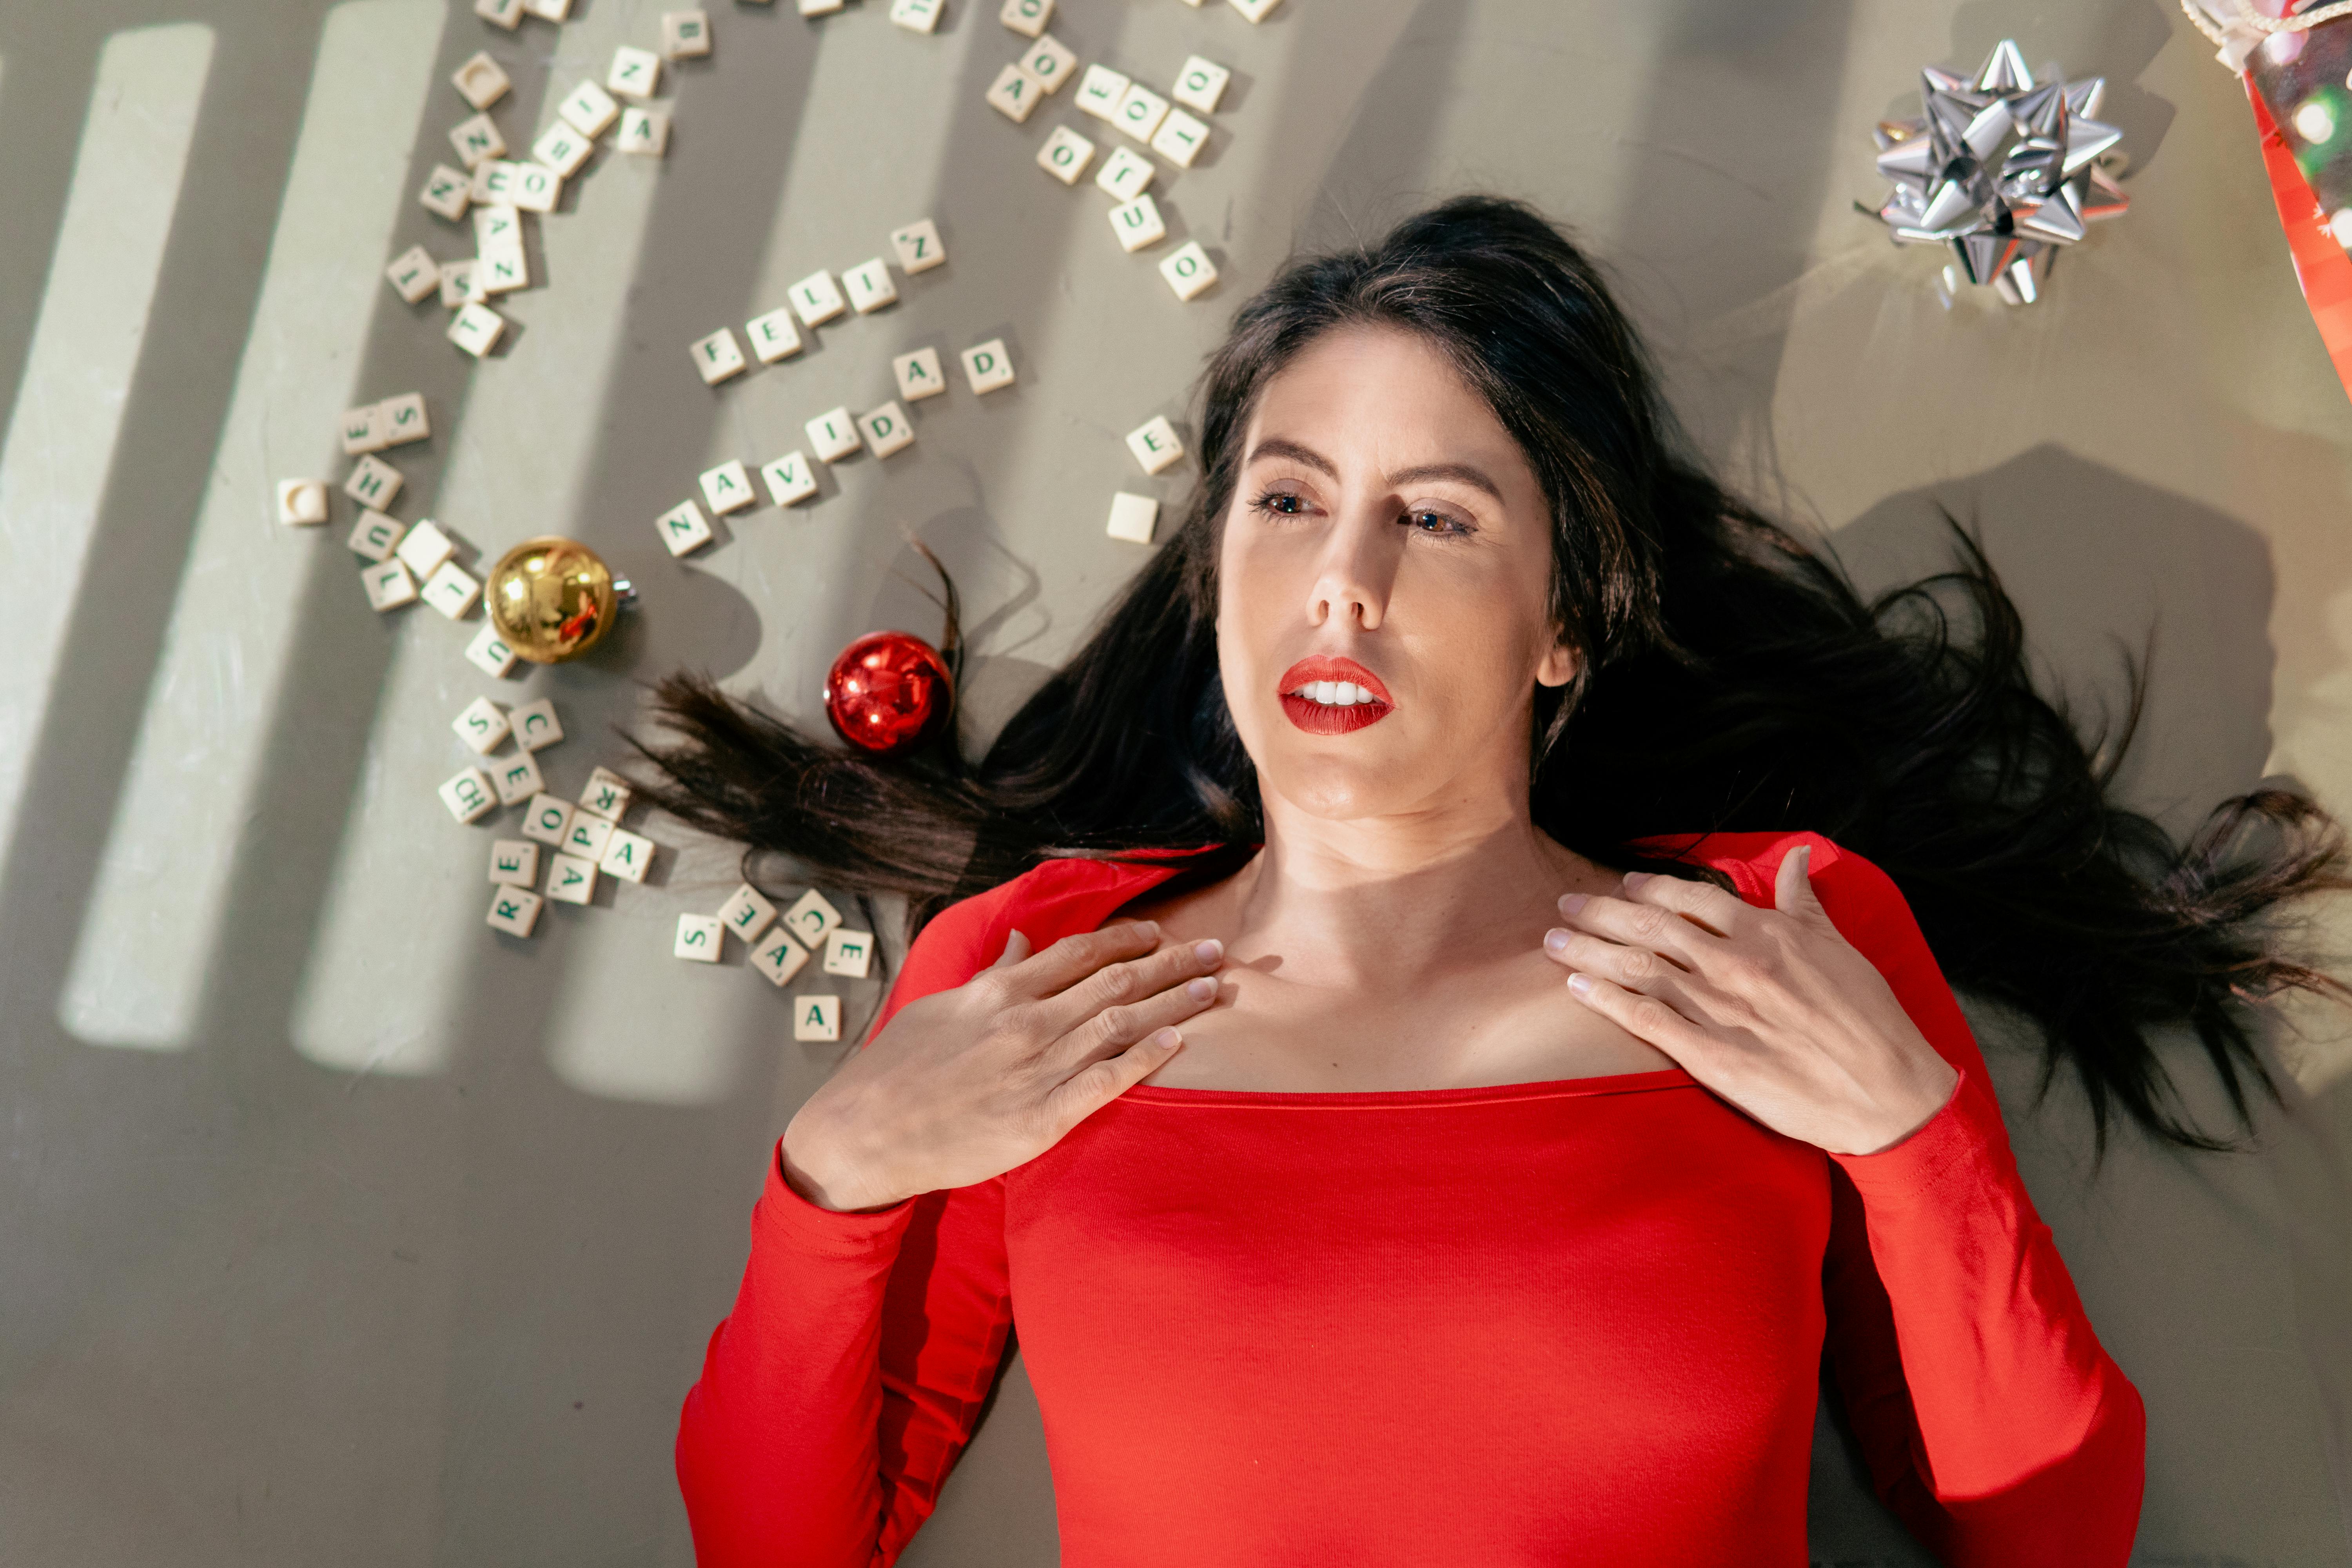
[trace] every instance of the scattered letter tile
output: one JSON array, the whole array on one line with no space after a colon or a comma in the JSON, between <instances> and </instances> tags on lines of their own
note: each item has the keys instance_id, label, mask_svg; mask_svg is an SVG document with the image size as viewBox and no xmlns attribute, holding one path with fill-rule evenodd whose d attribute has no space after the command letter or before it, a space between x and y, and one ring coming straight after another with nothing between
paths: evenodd
<instances>
[{"instance_id":1,"label":"scattered letter tile","mask_svg":"<svg viewBox=\"0 0 2352 1568\"><path fill-rule=\"evenodd\" d=\"M1121 97L1114 121L1120 130L1139 141L1149 143L1171 109L1168 100L1139 83L1131 83Z\"/></svg>"},{"instance_id":2,"label":"scattered letter tile","mask_svg":"<svg viewBox=\"0 0 2352 1568\"><path fill-rule=\"evenodd\" d=\"M947 389L937 348L926 347L895 358L891 362L893 374L902 401L915 402L940 394Z\"/></svg>"},{"instance_id":3,"label":"scattered letter tile","mask_svg":"<svg viewBox=\"0 0 2352 1568\"><path fill-rule=\"evenodd\" d=\"M478 753L486 755L494 751L508 738L512 730L507 714L487 697L481 697L467 705L452 721L452 728L466 743Z\"/></svg>"},{"instance_id":4,"label":"scattered letter tile","mask_svg":"<svg viewBox=\"0 0 2352 1568\"><path fill-rule=\"evenodd\" d=\"M802 321L809 327L818 326L842 314L846 308L841 293L828 271L821 270L793 284L788 291L788 298Z\"/></svg>"},{"instance_id":5,"label":"scattered letter tile","mask_svg":"<svg viewBox=\"0 0 2352 1568\"><path fill-rule=\"evenodd\" d=\"M515 805L540 796L544 789L544 780L534 756L528 752L520 752L514 756L499 760L489 770L493 784L502 805Z\"/></svg>"},{"instance_id":6,"label":"scattered letter tile","mask_svg":"<svg viewBox=\"0 0 2352 1568\"><path fill-rule=\"evenodd\" d=\"M530 800L526 809L520 831L526 838L560 848L565 841L575 808L569 803L552 795L540 795Z\"/></svg>"},{"instance_id":7,"label":"scattered letter tile","mask_svg":"<svg viewBox=\"0 0 2352 1568\"><path fill-rule=\"evenodd\" d=\"M634 106L624 111L616 144L623 153L643 156L660 157L665 155L670 127L669 116L666 110Z\"/></svg>"},{"instance_id":8,"label":"scattered letter tile","mask_svg":"<svg viewBox=\"0 0 2352 1568\"><path fill-rule=\"evenodd\" d=\"M625 812L633 792L626 780L601 766L595 769L579 804L578 809L616 824Z\"/></svg>"},{"instance_id":9,"label":"scattered letter tile","mask_svg":"<svg viewBox=\"0 0 2352 1568\"><path fill-rule=\"evenodd\" d=\"M1013 384L1015 376L1003 340L991 340L962 352L960 356L973 393L983 394Z\"/></svg>"},{"instance_id":10,"label":"scattered letter tile","mask_svg":"<svg viewBox=\"0 0 2352 1568\"><path fill-rule=\"evenodd\" d=\"M1181 110L1171 109L1166 114L1160 128L1150 140L1151 150L1181 167L1190 167L1207 141L1209 129L1205 123Z\"/></svg>"},{"instance_id":11,"label":"scattered letter tile","mask_svg":"<svg viewBox=\"0 0 2352 1568\"><path fill-rule=\"evenodd\" d=\"M843 924L842 916L816 889L810 889L782 917L783 925L801 940L803 945L813 949L822 944L830 931Z\"/></svg>"},{"instance_id":12,"label":"scattered letter tile","mask_svg":"<svg viewBox=\"0 0 2352 1568\"><path fill-rule=\"evenodd\" d=\"M730 330L723 328L692 344L691 350L698 371L707 384L715 384L742 371L747 362Z\"/></svg>"},{"instance_id":13,"label":"scattered letter tile","mask_svg":"<svg viewBox=\"0 0 2352 1568\"><path fill-rule=\"evenodd\" d=\"M314 479L279 480L277 487L277 513L279 523L297 526L320 524L326 521L329 514L329 502L325 484Z\"/></svg>"},{"instance_id":14,"label":"scattered letter tile","mask_svg":"<svg viewBox=\"0 0 2352 1568\"><path fill-rule=\"evenodd\" d=\"M498 839L493 842L488 870L488 879L492 883L509 886L528 887L536 881L540 849L538 845L526 840Z\"/></svg>"},{"instance_id":15,"label":"scattered letter tile","mask_svg":"<svg viewBox=\"0 0 2352 1568\"><path fill-rule=\"evenodd\" d=\"M451 129L449 139L468 172L487 161L501 158L507 150L506 143L495 122L486 114L478 114Z\"/></svg>"},{"instance_id":16,"label":"scattered letter tile","mask_svg":"<svg viewBox=\"0 0 2352 1568\"><path fill-rule=\"evenodd\" d=\"M619 116L619 106L611 96L593 81L583 81L560 103L558 112L561 118L591 141L602 135Z\"/></svg>"},{"instance_id":17,"label":"scattered letter tile","mask_svg":"<svg viewBox=\"0 0 2352 1568\"><path fill-rule=\"evenodd\" d=\"M1153 180L1157 170L1149 159L1122 146L1114 148L1096 175L1095 184L1120 203L1130 203L1139 197Z\"/></svg>"},{"instance_id":18,"label":"scattered letter tile","mask_svg":"<svg viewBox=\"0 0 2352 1568\"><path fill-rule=\"evenodd\" d=\"M866 977L871 958L872 936L870 932L836 929L827 934L822 968L825 973L862 979Z\"/></svg>"},{"instance_id":19,"label":"scattered letter tile","mask_svg":"<svg viewBox=\"0 0 2352 1568\"><path fill-rule=\"evenodd\" d=\"M534 752L561 742L565 735L551 698L541 698L513 709L508 716L518 747Z\"/></svg>"},{"instance_id":20,"label":"scattered letter tile","mask_svg":"<svg viewBox=\"0 0 2352 1568\"><path fill-rule=\"evenodd\" d=\"M525 14L524 0L473 0L473 9L476 16L494 25L511 31L519 26Z\"/></svg>"},{"instance_id":21,"label":"scattered letter tile","mask_svg":"<svg viewBox=\"0 0 2352 1568\"><path fill-rule=\"evenodd\" d=\"M762 363L772 363L799 353L803 346L791 309L786 307L762 314L747 323L746 331L754 354Z\"/></svg>"},{"instance_id":22,"label":"scattered letter tile","mask_svg":"<svg viewBox=\"0 0 2352 1568\"><path fill-rule=\"evenodd\" d=\"M377 405L379 423L388 446L403 445L429 438L430 424L425 403L422 393L412 393L386 399Z\"/></svg>"},{"instance_id":23,"label":"scattered letter tile","mask_svg":"<svg viewBox=\"0 0 2352 1568\"><path fill-rule=\"evenodd\" d=\"M1056 127L1041 148L1036 160L1038 165L1066 185L1073 185L1082 176L1094 157L1096 146L1092 141L1066 126Z\"/></svg>"},{"instance_id":24,"label":"scattered letter tile","mask_svg":"<svg viewBox=\"0 0 2352 1568\"><path fill-rule=\"evenodd\" d=\"M1018 60L1020 68L1035 79L1047 94L1055 93L1071 77L1078 61L1076 53L1048 34L1040 37Z\"/></svg>"},{"instance_id":25,"label":"scattered letter tile","mask_svg":"<svg viewBox=\"0 0 2352 1568\"><path fill-rule=\"evenodd\" d=\"M998 16L1003 26L1025 37L1034 38L1039 36L1050 23L1055 6L1055 0L1005 0Z\"/></svg>"},{"instance_id":26,"label":"scattered letter tile","mask_svg":"<svg viewBox=\"0 0 2352 1568\"><path fill-rule=\"evenodd\" d=\"M797 1042L824 1042L838 1041L840 1034L840 997L829 994L803 994L794 998L793 1036Z\"/></svg>"},{"instance_id":27,"label":"scattered letter tile","mask_svg":"<svg viewBox=\"0 0 2352 1568\"><path fill-rule=\"evenodd\" d=\"M842 282L850 302L859 313L869 313L897 301L898 296L886 260L877 258L844 271Z\"/></svg>"},{"instance_id":28,"label":"scattered letter tile","mask_svg":"<svg viewBox=\"0 0 2352 1568\"><path fill-rule=\"evenodd\" d=\"M1202 57L1194 56L1186 58L1171 94L1177 103L1206 114L1215 112L1223 91L1230 79L1230 70Z\"/></svg>"},{"instance_id":29,"label":"scattered letter tile","mask_svg":"<svg viewBox=\"0 0 2352 1568\"><path fill-rule=\"evenodd\" d=\"M1228 0L1234 8L1253 24L1260 23L1278 4L1280 0Z\"/></svg>"},{"instance_id":30,"label":"scattered letter tile","mask_svg":"<svg viewBox=\"0 0 2352 1568\"><path fill-rule=\"evenodd\" d=\"M942 14L944 0L893 0L888 15L892 24L907 30L928 35L934 31Z\"/></svg>"},{"instance_id":31,"label":"scattered letter tile","mask_svg":"<svg viewBox=\"0 0 2352 1568\"><path fill-rule=\"evenodd\" d=\"M1124 75L1101 65L1089 66L1078 85L1076 105L1081 110L1098 119L1111 121L1116 117L1119 105L1132 81Z\"/></svg>"},{"instance_id":32,"label":"scattered letter tile","mask_svg":"<svg viewBox=\"0 0 2352 1568\"><path fill-rule=\"evenodd\" d=\"M497 802L488 778L479 768L467 767L441 785L438 792L446 806L460 824L470 824L495 808Z\"/></svg>"},{"instance_id":33,"label":"scattered letter tile","mask_svg":"<svg viewBox=\"0 0 2352 1568\"><path fill-rule=\"evenodd\" d=\"M1164 416L1155 417L1124 437L1129 449L1147 474L1157 474L1182 458L1184 449L1171 422Z\"/></svg>"},{"instance_id":34,"label":"scattered letter tile","mask_svg":"<svg viewBox=\"0 0 2352 1568\"><path fill-rule=\"evenodd\" d=\"M510 84L508 75L486 50L468 58L453 74L451 80L460 94L476 110L486 110L509 89Z\"/></svg>"},{"instance_id":35,"label":"scattered letter tile","mask_svg":"<svg viewBox=\"0 0 2352 1568\"><path fill-rule=\"evenodd\" d=\"M455 545L433 521L425 519L408 530L397 547L396 553L419 578L428 577L454 553Z\"/></svg>"},{"instance_id":36,"label":"scattered letter tile","mask_svg":"<svg viewBox=\"0 0 2352 1568\"><path fill-rule=\"evenodd\" d=\"M1196 240L1189 242L1159 264L1160 271L1180 300L1189 301L1214 285L1218 279L1217 270L1201 244Z\"/></svg>"},{"instance_id":37,"label":"scattered letter tile","mask_svg":"<svg viewBox=\"0 0 2352 1568\"><path fill-rule=\"evenodd\" d=\"M748 474L740 460L730 460L700 475L700 485L710 511L723 515L752 506L757 502Z\"/></svg>"},{"instance_id":38,"label":"scattered letter tile","mask_svg":"<svg viewBox=\"0 0 2352 1568\"><path fill-rule=\"evenodd\" d=\"M741 884L716 915L725 928L747 943L755 943L778 915L775 907L747 881Z\"/></svg>"},{"instance_id":39,"label":"scattered letter tile","mask_svg":"<svg viewBox=\"0 0 2352 1568\"><path fill-rule=\"evenodd\" d=\"M857 417L857 426L868 447L877 458L887 458L908 446L915 438L908 416L898 404L893 401Z\"/></svg>"},{"instance_id":40,"label":"scattered letter tile","mask_svg":"<svg viewBox=\"0 0 2352 1568\"><path fill-rule=\"evenodd\" d=\"M651 98L658 89L662 58L649 50L624 46L616 49L604 84L609 92L638 99Z\"/></svg>"},{"instance_id":41,"label":"scattered letter tile","mask_svg":"<svg viewBox=\"0 0 2352 1568\"><path fill-rule=\"evenodd\" d=\"M807 962L809 953L789 931L779 924L768 931L764 937L751 943L751 966L779 987L787 984Z\"/></svg>"},{"instance_id":42,"label":"scattered letter tile","mask_svg":"<svg viewBox=\"0 0 2352 1568\"><path fill-rule=\"evenodd\" d=\"M940 235L932 219L925 218L892 232L889 237L901 270L911 277L941 264L947 259Z\"/></svg>"},{"instance_id":43,"label":"scattered letter tile","mask_svg":"<svg viewBox=\"0 0 2352 1568\"><path fill-rule=\"evenodd\" d=\"M388 443L380 416L380 405L368 405L345 412L339 426L339 437L345 455L357 456L383 449Z\"/></svg>"},{"instance_id":44,"label":"scattered letter tile","mask_svg":"<svg viewBox=\"0 0 2352 1568\"><path fill-rule=\"evenodd\" d=\"M1155 499L1125 492L1115 493L1106 531L1110 537L1134 542L1148 544L1151 542L1160 503Z\"/></svg>"},{"instance_id":45,"label":"scattered letter tile","mask_svg":"<svg viewBox=\"0 0 2352 1568\"><path fill-rule=\"evenodd\" d=\"M569 179L593 153L593 141L568 123L560 121L546 131L532 146L533 157L561 177Z\"/></svg>"},{"instance_id":46,"label":"scattered letter tile","mask_svg":"<svg viewBox=\"0 0 2352 1568\"><path fill-rule=\"evenodd\" d=\"M518 661L519 657L499 635L495 625L487 619L466 650L467 659L494 678L504 678Z\"/></svg>"},{"instance_id":47,"label":"scattered letter tile","mask_svg":"<svg viewBox=\"0 0 2352 1568\"><path fill-rule=\"evenodd\" d=\"M719 921L712 916L681 913L677 918L674 945L674 955L678 958L696 962L714 963L719 961L724 930Z\"/></svg>"},{"instance_id":48,"label":"scattered letter tile","mask_svg":"<svg viewBox=\"0 0 2352 1568\"><path fill-rule=\"evenodd\" d=\"M762 466L761 471L773 503L779 507L792 506L818 493L819 487L807 455L795 449Z\"/></svg>"},{"instance_id":49,"label":"scattered letter tile","mask_svg":"<svg viewBox=\"0 0 2352 1568\"><path fill-rule=\"evenodd\" d=\"M566 853L557 852L551 857L546 896L551 899L578 905L588 905L593 899L597 868L594 863Z\"/></svg>"},{"instance_id":50,"label":"scattered letter tile","mask_svg":"<svg viewBox=\"0 0 2352 1568\"><path fill-rule=\"evenodd\" d=\"M494 348L505 327L505 319L495 310L481 303L470 302L460 308L453 320L447 334L451 342L477 358L487 355Z\"/></svg>"},{"instance_id":51,"label":"scattered letter tile","mask_svg":"<svg viewBox=\"0 0 2352 1568\"><path fill-rule=\"evenodd\" d=\"M1016 123L1024 122L1045 95L1042 85L1017 64L1006 64L985 95L985 101Z\"/></svg>"},{"instance_id":52,"label":"scattered letter tile","mask_svg":"<svg viewBox=\"0 0 2352 1568\"><path fill-rule=\"evenodd\" d=\"M806 422L805 429L815 455L822 461L835 462L860 449L862 443L856 423L845 407L838 407Z\"/></svg>"},{"instance_id":53,"label":"scattered letter tile","mask_svg":"<svg viewBox=\"0 0 2352 1568\"><path fill-rule=\"evenodd\" d=\"M390 561L405 530L405 525L385 514L370 510L363 510L346 542L354 552L373 562L382 563Z\"/></svg>"},{"instance_id":54,"label":"scattered letter tile","mask_svg":"<svg viewBox=\"0 0 2352 1568\"><path fill-rule=\"evenodd\" d=\"M492 927L519 937L530 937L543 902L539 895L525 889L500 887L495 890L487 919Z\"/></svg>"},{"instance_id":55,"label":"scattered letter tile","mask_svg":"<svg viewBox=\"0 0 2352 1568\"><path fill-rule=\"evenodd\" d=\"M1157 243L1167 236L1165 225L1151 196L1147 194L1111 210L1110 223L1122 249L1131 253Z\"/></svg>"},{"instance_id":56,"label":"scattered letter tile","mask_svg":"<svg viewBox=\"0 0 2352 1568\"><path fill-rule=\"evenodd\" d=\"M701 510L690 498L656 519L657 529L664 543L673 556L682 556L710 542L714 534Z\"/></svg>"},{"instance_id":57,"label":"scattered letter tile","mask_svg":"<svg viewBox=\"0 0 2352 1568\"><path fill-rule=\"evenodd\" d=\"M386 278L405 303L414 304L438 291L439 266L420 244L401 254L386 268Z\"/></svg>"},{"instance_id":58,"label":"scattered letter tile","mask_svg":"<svg viewBox=\"0 0 2352 1568\"><path fill-rule=\"evenodd\" d=\"M467 174L443 165L435 165L419 195L420 203L436 215L452 221L462 219L470 202L470 180Z\"/></svg>"},{"instance_id":59,"label":"scattered letter tile","mask_svg":"<svg viewBox=\"0 0 2352 1568\"><path fill-rule=\"evenodd\" d=\"M344 493L363 506L381 510L388 508L402 489L403 478L398 471L381 459L371 455L362 457L343 486Z\"/></svg>"},{"instance_id":60,"label":"scattered letter tile","mask_svg":"<svg viewBox=\"0 0 2352 1568\"><path fill-rule=\"evenodd\" d=\"M563 847L563 852L593 864L600 859L615 825L610 821L590 815L583 810L575 810Z\"/></svg>"},{"instance_id":61,"label":"scattered letter tile","mask_svg":"<svg viewBox=\"0 0 2352 1568\"><path fill-rule=\"evenodd\" d=\"M656 847L651 840L616 826L610 835L598 867L606 873L635 883L643 883Z\"/></svg>"},{"instance_id":62,"label":"scattered letter tile","mask_svg":"<svg viewBox=\"0 0 2352 1568\"><path fill-rule=\"evenodd\" d=\"M711 53L712 44L709 19L705 12L695 10L663 14L662 22L663 53L672 59L707 57Z\"/></svg>"}]
</instances>

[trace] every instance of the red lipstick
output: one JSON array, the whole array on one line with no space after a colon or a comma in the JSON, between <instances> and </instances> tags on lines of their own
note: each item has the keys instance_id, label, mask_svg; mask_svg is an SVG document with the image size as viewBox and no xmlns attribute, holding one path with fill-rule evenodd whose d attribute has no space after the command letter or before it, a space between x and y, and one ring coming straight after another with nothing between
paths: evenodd
<instances>
[{"instance_id":1,"label":"red lipstick","mask_svg":"<svg viewBox=\"0 0 2352 1568\"><path fill-rule=\"evenodd\" d=\"M1284 712L1297 728L1312 734L1341 734L1360 730L1385 717L1394 705L1389 691L1377 676L1355 660L1339 657L1317 655L1297 661L1281 678L1276 689ZM1364 695L1352 704L1337 706L1296 694L1299 688L1319 682L1350 682Z\"/></svg>"}]
</instances>

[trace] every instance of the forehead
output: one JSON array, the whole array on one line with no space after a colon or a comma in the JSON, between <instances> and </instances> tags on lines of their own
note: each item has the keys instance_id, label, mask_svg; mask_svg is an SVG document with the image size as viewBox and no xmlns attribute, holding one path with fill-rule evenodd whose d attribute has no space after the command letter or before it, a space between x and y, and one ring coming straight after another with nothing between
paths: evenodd
<instances>
[{"instance_id":1,"label":"forehead","mask_svg":"<svg viewBox=\"0 0 2352 1568\"><path fill-rule=\"evenodd\" d=\"M1265 433L1295 434L1309 425L1334 434L1377 435L1389 440L1413 431L1509 445L1509 439L1486 401L1437 345L1420 333L1387 325L1349 324L1323 331L1266 381L1249 422L1252 437Z\"/></svg>"}]
</instances>

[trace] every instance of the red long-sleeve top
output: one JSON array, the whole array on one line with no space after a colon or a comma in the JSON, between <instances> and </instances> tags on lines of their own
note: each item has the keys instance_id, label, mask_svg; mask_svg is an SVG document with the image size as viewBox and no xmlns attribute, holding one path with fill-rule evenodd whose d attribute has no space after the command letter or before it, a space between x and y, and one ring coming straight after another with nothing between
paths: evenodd
<instances>
[{"instance_id":1,"label":"red long-sleeve top","mask_svg":"<svg viewBox=\"0 0 2352 1568\"><path fill-rule=\"evenodd\" d=\"M2017 1172L1979 1049L1901 895L1878 868L1811 835L1720 834L1646 847L1727 870L1748 902L1768 907L1783 850L1811 841L1814 888L1838 930L1874 963L1961 1081L1948 1106L1898 1146L1868 1156L1834 1155L1767 1130L1676 1069L1437 1091L1276 1093L1133 1087L1033 1161L992 1179L861 1215L825 1211L793 1192L772 1154L742 1285L684 1407L676 1462L704 1568L884 1568L929 1514L997 1373L1013 1318L1049 1445L1063 1563L1073 1568L1231 1568L1264 1564L1803 1564L1809 1458L1823 1342L1881 1497L1948 1564L2091 1568L2126 1562L2142 1500L2145 1415L2138 1394L2100 1344ZM941 912L914 942L883 1013L970 979L1019 927L1036 946L1090 929L1179 868L1059 859Z\"/></svg>"}]
</instances>

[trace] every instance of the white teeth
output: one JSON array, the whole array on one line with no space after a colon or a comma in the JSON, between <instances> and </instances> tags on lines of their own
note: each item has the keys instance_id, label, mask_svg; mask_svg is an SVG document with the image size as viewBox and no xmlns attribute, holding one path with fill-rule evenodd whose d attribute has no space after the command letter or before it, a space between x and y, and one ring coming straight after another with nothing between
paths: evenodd
<instances>
[{"instance_id":1,"label":"white teeth","mask_svg":"<svg viewBox=\"0 0 2352 1568\"><path fill-rule=\"evenodd\" d=\"M1303 683L1289 693L1327 706L1349 706L1372 703L1377 700L1369 689L1346 681L1316 681Z\"/></svg>"},{"instance_id":2,"label":"white teeth","mask_svg":"<svg viewBox=\"0 0 2352 1568\"><path fill-rule=\"evenodd\" d=\"M1328 705L1335 704L1337 700L1336 683L1329 681L1319 681L1315 683L1311 694L1314 700Z\"/></svg>"}]
</instances>

